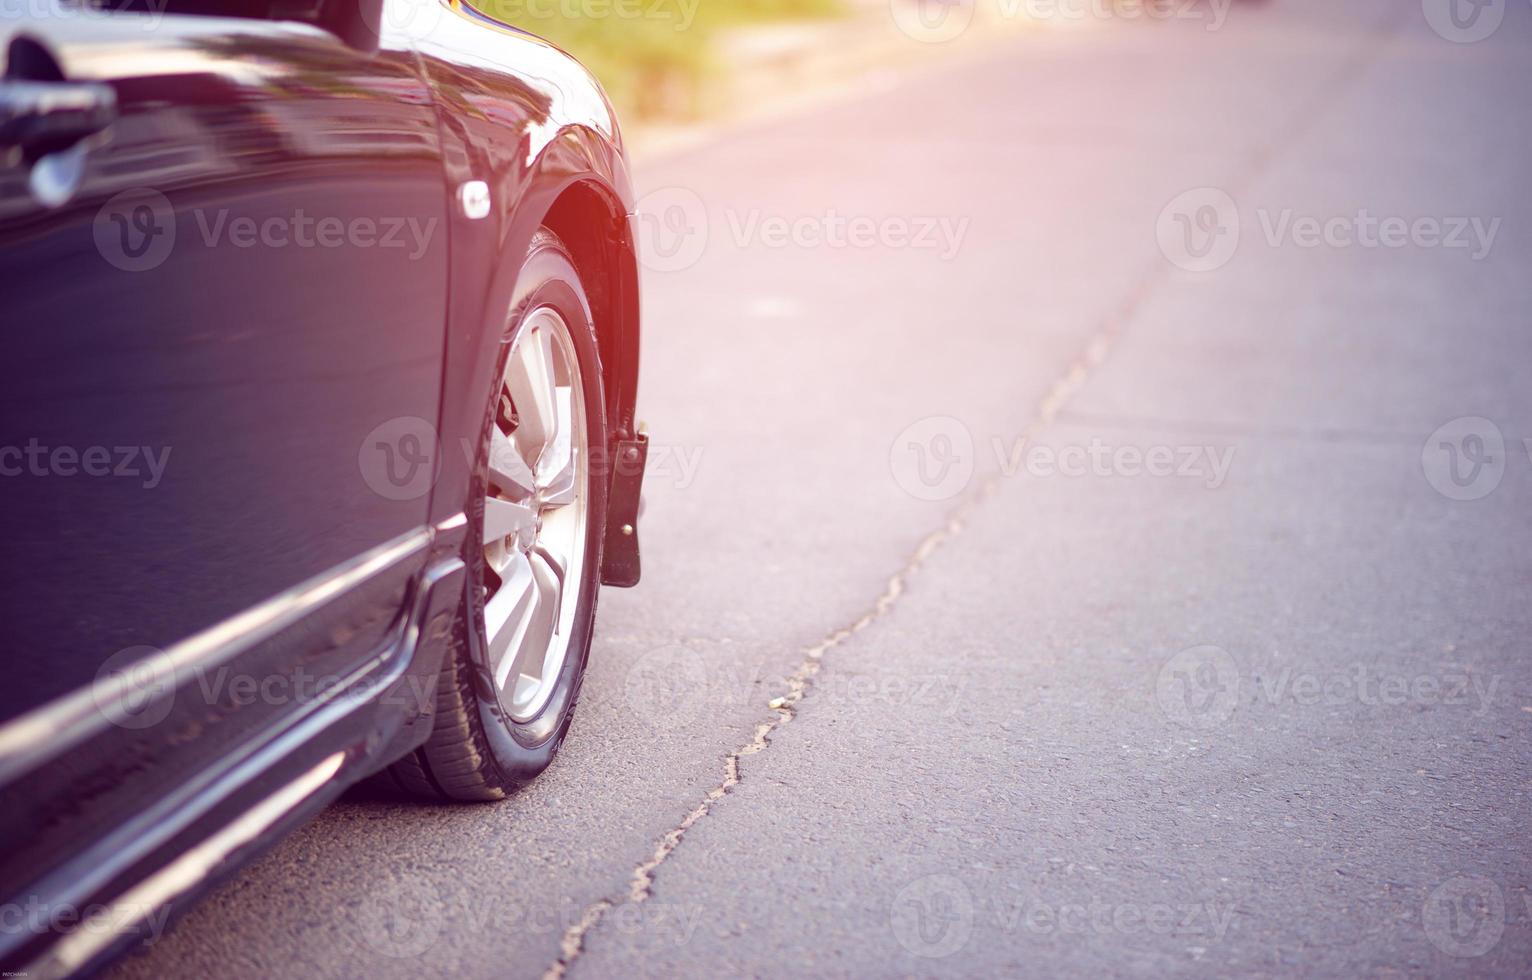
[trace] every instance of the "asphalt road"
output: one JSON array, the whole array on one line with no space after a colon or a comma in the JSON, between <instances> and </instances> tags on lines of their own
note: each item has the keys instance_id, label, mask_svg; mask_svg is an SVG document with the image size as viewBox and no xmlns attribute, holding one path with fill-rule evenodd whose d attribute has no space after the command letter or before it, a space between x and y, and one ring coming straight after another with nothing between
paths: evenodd
<instances>
[{"instance_id":1,"label":"asphalt road","mask_svg":"<svg viewBox=\"0 0 1532 980\"><path fill-rule=\"evenodd\" d=\"M1452 974L1523 976L1532 968L1532 664L1532 450L1531 262L1532 7L1510 0L1492 37L1462 44L1465 28L1433 29L1418 2L1238 3L1215 31L1207 20L1109 22L1018 38L977 57L878 77L870 90L642 166L642 184L695 222L658 223L646 282L642 409L655 437L639 590L604 593L587 692L564 753L539 783L502 805L434 809L360 798L340 803L221 890L115 977L570 976Z\"/></svg>"}]
</instances>

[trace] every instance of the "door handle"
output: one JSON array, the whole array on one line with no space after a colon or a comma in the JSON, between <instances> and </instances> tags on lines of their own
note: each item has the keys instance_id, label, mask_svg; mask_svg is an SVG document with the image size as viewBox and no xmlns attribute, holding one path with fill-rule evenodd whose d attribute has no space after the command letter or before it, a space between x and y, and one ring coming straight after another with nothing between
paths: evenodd
<instances>
[{"instance_id":1,"label":"door handle","mask_svg":"<svg viewBox=\"0 0 1532 980\"><path fill-rule=\"evenodd\" d=\"M102 131L116 119L118 114L116 92L111 86L99 83L48 82L3 79L0 83L0 150L20 148L30 160L67 149L86 138Z\"/></svg>"}]
</instances>

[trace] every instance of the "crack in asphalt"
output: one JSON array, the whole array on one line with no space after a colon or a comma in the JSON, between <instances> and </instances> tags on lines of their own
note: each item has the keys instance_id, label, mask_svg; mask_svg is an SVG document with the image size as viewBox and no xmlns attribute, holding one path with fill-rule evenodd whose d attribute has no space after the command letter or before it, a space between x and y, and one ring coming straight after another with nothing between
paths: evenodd
<instances>
[{"instance_id":1,"label":"crack in asphalt","mask_svg":"<svg viewBox=\"0 0 1532 980\"><path fill-rule=\"evenodd\" d=\"M849 625L836 629L808 650L787 681L786 693L768 702L774 716L758 724L751 741L725 755L723 777L688 814L661 837L651 856L633 868L626 901L637 905L653 895L655 871L674 853L689 830L709 814L714 806L741 783L740 760L766 750L773 734L796 718L797 708L823 666L825 655L887 616L904 593L910 581L940 548L963 533L972 514L1004 485L1003 472L992 468L938 528L921 540L902 568L891 577L870 609ZM1117 307L1107 315L1084 348L1038 403L1035 415L1019 434L1029 442L1058 418L1062 410L1112 352L1127 323L1157 286L1170 279L1168 264L1153 260L1135 281ZM1252 149L1228 183L1231 191L1252 184L1273 163L1281 151L1293 146L1327 108L1336 104L1339 90L1355 82L1379 53L1380 44L1344 60L1336 72L1296 109L1286 126L1276 128L1277 137ZM585 939L617 903L608 897L593 902L561 938L559 957L543 972L543 980L562 980L584 952ZM1402 27L1406 18L1397 11L1392 21L1384 23L1374 40L1386 41Z\"/></svg>"},{"instance_id":2,"label":"crack in asphalt","mask_svg":"<svg viewBox=\"0 0 1532 980\"><path fill-rule=\"evenodd\" d=\"M725 755L723 777L676 826L662 836L651 856L633 868L626 901L637 905L652 896L655 872L678 847L688 830L709 814L714 805L741 783L740 761L768 748L773 734L796 717L799 704L812 687L827 654L884 618L904 594L909 582L943 545L962 534L972 513L1000 488L1003 476L998 472L990 472L948 516L943 524L920 541L902 568L890 578L872 606L852 623L834 630L805 652L796 669L787 677L786 692L768 702L774 716L757 724L752 740ZM1143 278L1117 313L1104 324L1062 376L1056 380L1038 406L1035 418L1022 432L1027 439L1054 421L1060 410L1106 358L1126 322L1148 291L1151 281ZM591 904L561 938L560 955L543 973L543 980L561 980L584 950L585 937L617 903L604 897Z\"/></svg>"}]
</instances>

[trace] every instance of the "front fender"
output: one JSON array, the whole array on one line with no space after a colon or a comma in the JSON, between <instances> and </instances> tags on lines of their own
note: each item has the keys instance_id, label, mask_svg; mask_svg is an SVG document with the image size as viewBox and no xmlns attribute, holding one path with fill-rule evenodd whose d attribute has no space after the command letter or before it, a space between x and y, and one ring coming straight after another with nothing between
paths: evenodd
<instances>
[{"instance_id":1,"label":"front fender","mask_svg":"<svg viewBox=\"0 0 1532 980\"><path fill-rule=\"evenodd\" d=\"M455 206L450 219L451 251L445 361L439 416L442 464L432 503L433 522L449 521L464 508L482 413L490 398L499 346L523 257L537 228L548 223L569 245L587 285L601 348L612 437L632 436L637 370L637 272L628 217L634 207L633 185L615 114L597 82L575 60L547 43L458 5L448 5L444 20L416 45L438 108L447 189L453 194L473 180L490 186L490 214L473 220Z\"/></svg>"}]
</instances>

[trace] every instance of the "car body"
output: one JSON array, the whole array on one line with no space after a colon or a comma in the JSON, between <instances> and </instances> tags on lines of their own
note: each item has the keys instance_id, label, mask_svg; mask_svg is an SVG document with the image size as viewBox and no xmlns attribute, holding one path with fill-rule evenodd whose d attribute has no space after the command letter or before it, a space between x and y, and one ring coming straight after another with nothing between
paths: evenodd
<instances>
[{"instance_id":1,"label":"car body","mask_svg":"<svg viewBox=\"0 0 1532 980\"><path fill-rule=\"evenodd\" d=\"M644 443L634 424L639 326L629 170L615 116L595 81L565 53L459 4L425 0L325 0L306 21L272 19L275 3L172 1L169 6L98 11L40 5L0 23L9 66L0 86L0 353L9 371L0 420L0 526L9 677L0 701L1 964L36 975L71 974L155 932L163 919L362 778L420 747L432 733L434 691L465 590L473 454L523 256L541 227L557 232L585 284L597 344L607 446L631 465L609 470L599 566L605 585L638 581L636 522Z\"/></svg>"}]
</instances>

